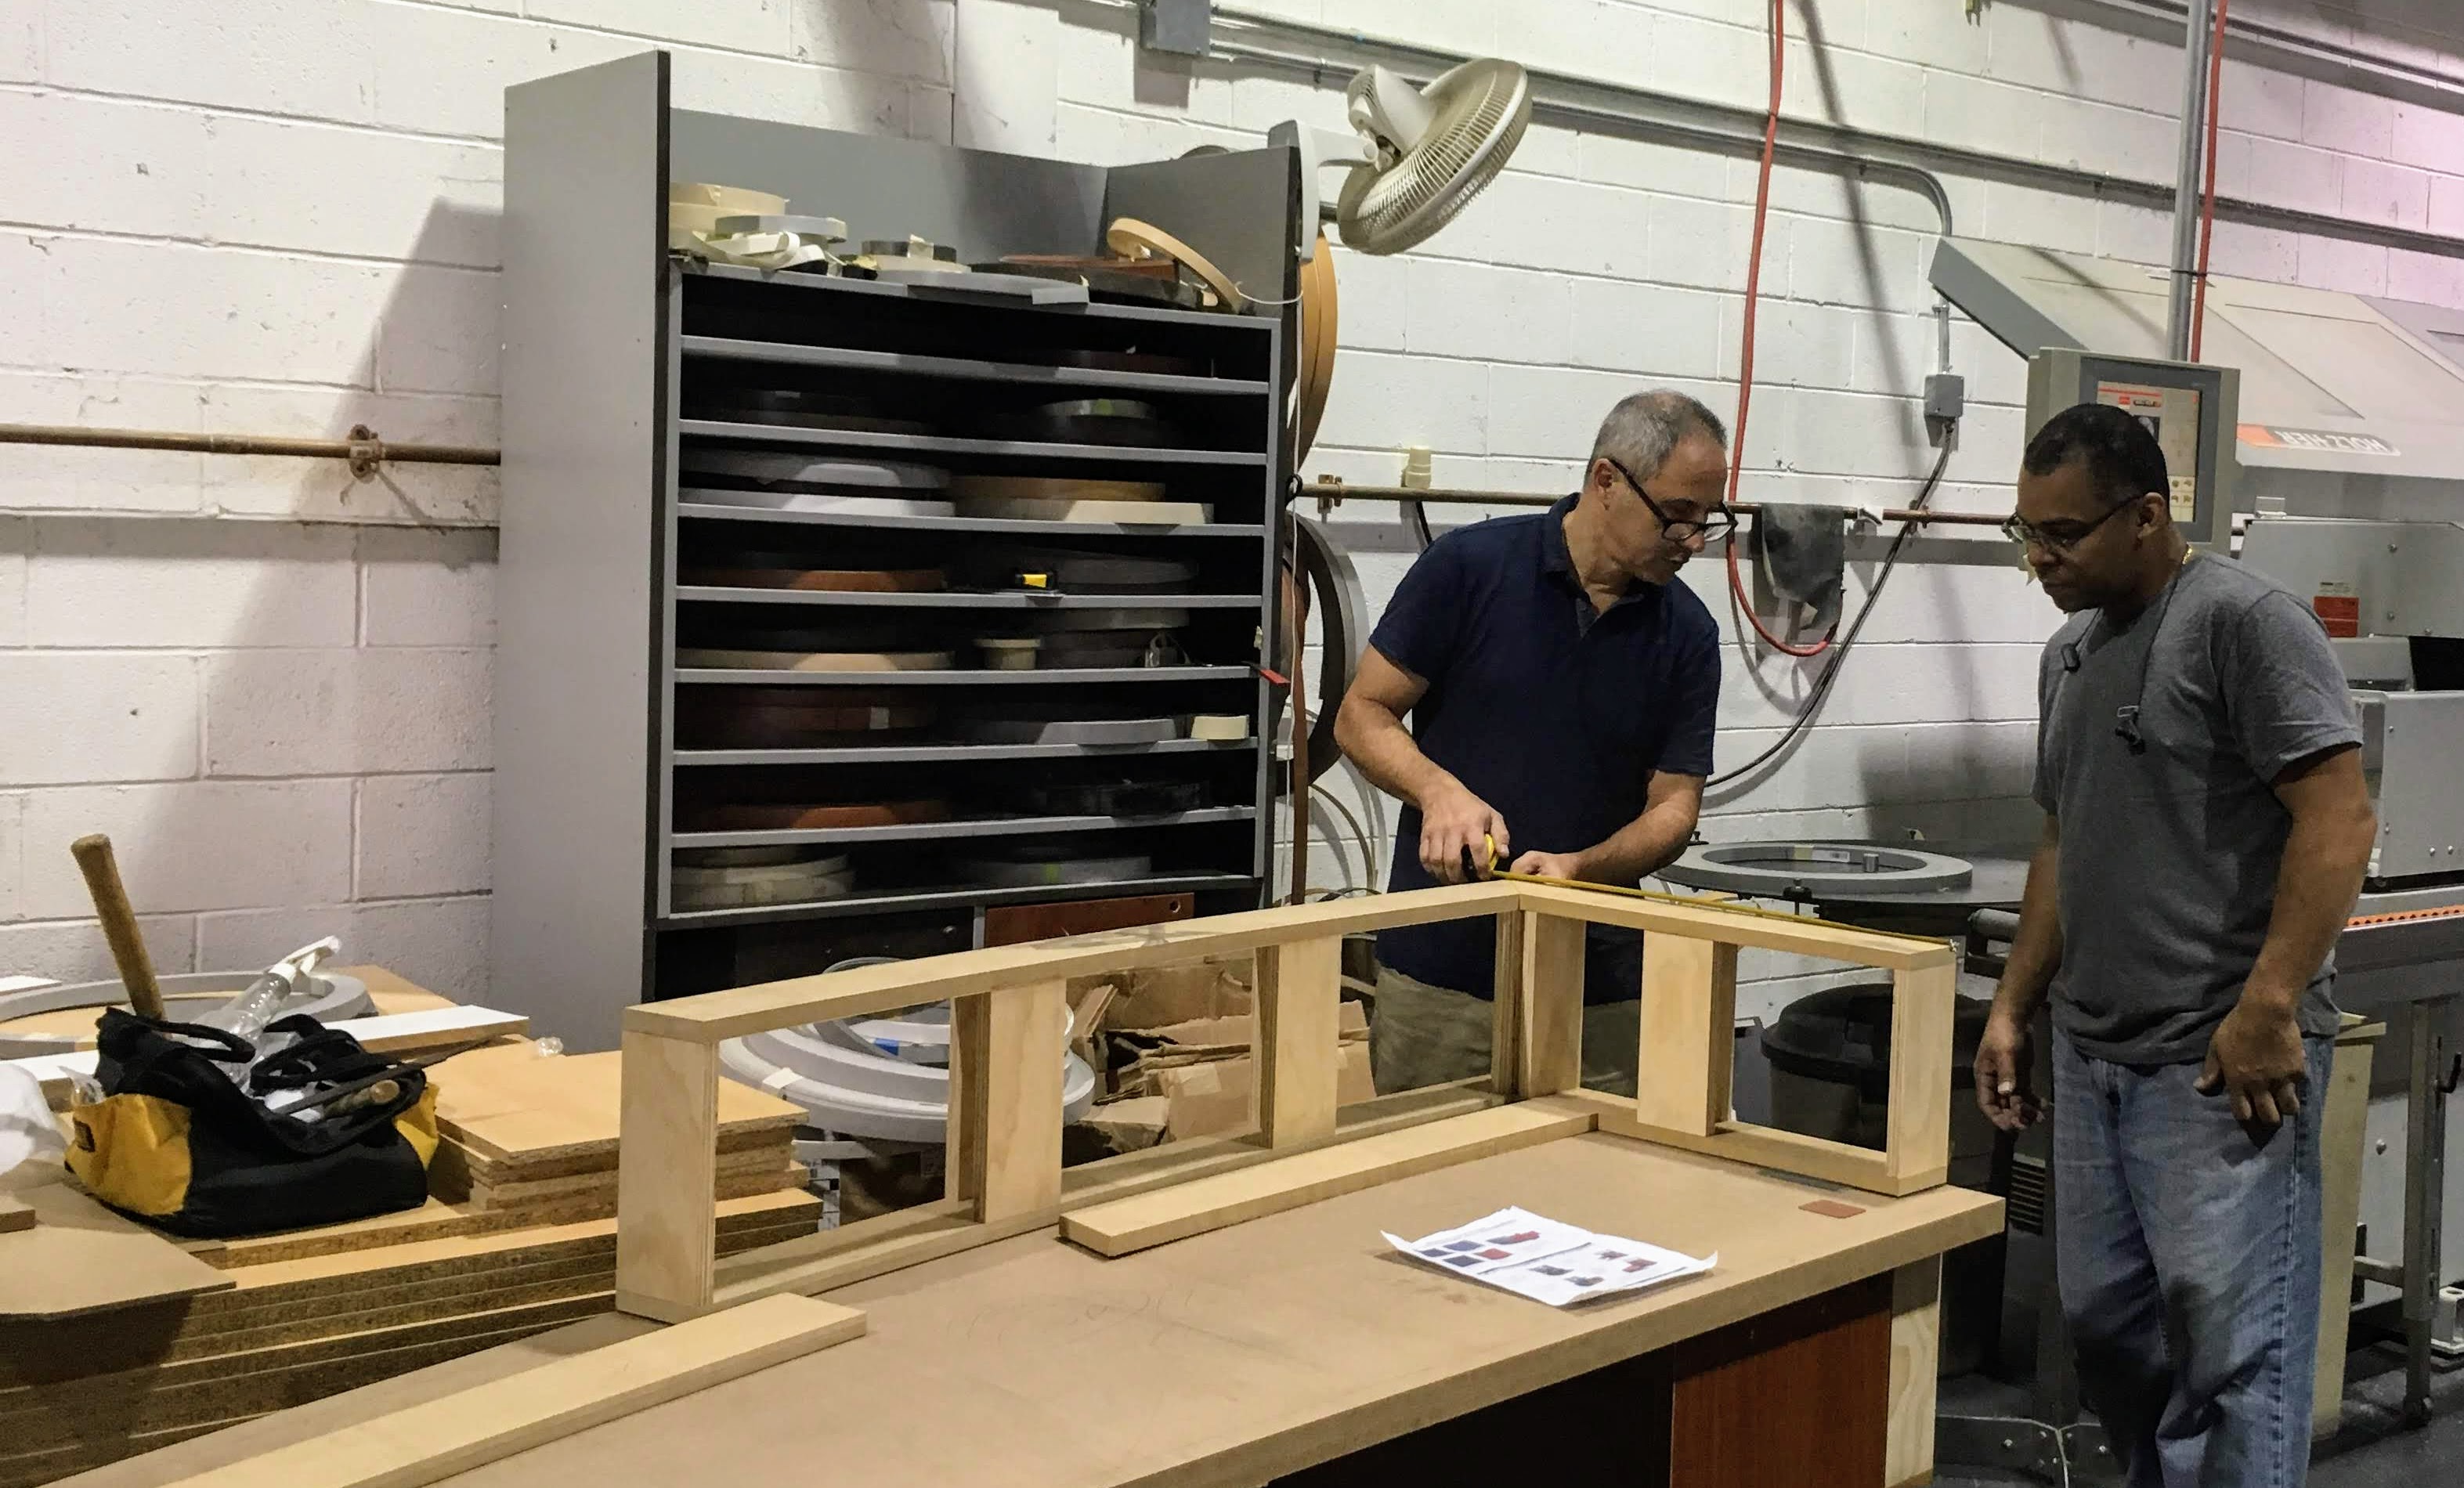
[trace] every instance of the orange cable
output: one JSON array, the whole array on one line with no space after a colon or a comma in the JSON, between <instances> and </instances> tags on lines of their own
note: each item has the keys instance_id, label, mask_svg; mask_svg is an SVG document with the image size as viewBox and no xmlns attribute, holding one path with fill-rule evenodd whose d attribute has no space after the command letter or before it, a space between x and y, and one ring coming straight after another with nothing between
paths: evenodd
<instances>
[{"instance_id":1,"label":"orange cable","mask_svg":"<svg viewBox=\"0 0 2464 1488\"><path fill-rule=\"evenodd\" d=\"M1727 502L1734 505L1740 487L1753 382L1760 270L1765 240L1770 190L1783 95L1785 49L1785 0L1772 0L1771 22L1771 79L1765 136L1761 156L1744 305L1739 394L1727 492ZM1802 659L1820 655L1832 646L1837 626L1812 646L1799 646L1773 634L1760 620L1744 589L1734 533L1726 544L1726 561L1731 594L1739 612L1766 645L1787 655Z\"/></svg>"},{"instance_id":2,"label":"orange cable","mask_svg":"<svg viewBox=\"0 0 2464 1488\"><path fill-rule=\"evenodd\" d=\"M2229 0L2216 0L2211 57L2205 142L2206 162L2197 264L2194 279L2194 301L2189 341L2189 361L2201 361L2207 291L2216 189L2216 163L2220 112L2221 65L2224 55Z\"/></svg>"}]
</instances>

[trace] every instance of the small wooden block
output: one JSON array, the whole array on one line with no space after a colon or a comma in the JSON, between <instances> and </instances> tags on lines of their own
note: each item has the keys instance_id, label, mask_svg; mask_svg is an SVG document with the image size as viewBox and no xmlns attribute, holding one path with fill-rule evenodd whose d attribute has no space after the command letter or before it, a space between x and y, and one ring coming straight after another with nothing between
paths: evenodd
<instances>
[{"instance_id":1,"label":"small wooden block","mask_svg":"<svg viewBox=\"0 0 2464 1488\"><path fill-rule=\"evenodd\" d=\"M12 1195L0 1193L0 1234L4 1234L31 1229L37 1223L36 1212L29 1205Z\"/></svg>"},{"instance_id":2,"label":"small wooden block","mask_svg":"<svg viewBox=\"0 0 2464 1488\"><path fill-rule=\"evenodd\" d=\"M1801 1211L1821 1216L1838 1219L1850 1218L1866 1213L1863 1209L1835 1200L1823 1199L1800 1205Z\"/></svg>"}]
</instances>

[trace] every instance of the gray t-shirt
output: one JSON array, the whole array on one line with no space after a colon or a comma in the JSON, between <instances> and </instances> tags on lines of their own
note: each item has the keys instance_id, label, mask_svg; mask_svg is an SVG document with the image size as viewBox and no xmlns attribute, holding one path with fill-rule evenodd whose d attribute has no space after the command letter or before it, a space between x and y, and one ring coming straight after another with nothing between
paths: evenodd
<instances>
[{"instance_id":1,"label":"gray t-shirt","mask_svg":"<svg viewBox=\"0 0 2464 1488\"><path fill-rule=\"evenodd\" d=\"M2291 819L2270 786L2286 767L2320 751L2361 739L2344 675L2321 626L2307 606L2273 580L2231 559L2203 555L2179 571L2167 594L2120 628L2096 610L2071 617L2048 643L2040 664L2040 721L2035 799L2058 821L2061 962L2052 986L2055 1024L2090 1057L2139 1065L2203 1061L2213 1030L2234 1005L2265 938ZM2332 955L2303 996L2299 1021L2307 1036L2336 1033ZM2145 752L2136 755L2117 733L2119 711L2137 703Z\"/></svg>"}]
</instances>

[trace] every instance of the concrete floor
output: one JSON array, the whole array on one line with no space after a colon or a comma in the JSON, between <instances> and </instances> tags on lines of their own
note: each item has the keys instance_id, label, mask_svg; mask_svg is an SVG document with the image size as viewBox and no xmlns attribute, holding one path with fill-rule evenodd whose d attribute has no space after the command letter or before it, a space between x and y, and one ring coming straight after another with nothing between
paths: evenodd
<instances>
[{"instance_id":1,"label":"concrete floor","mask_svg":"<svg viewBox=\"0 0 2464 1488\"><path fill-rule=\"evenodd\" d=\"M2464 1370L2450 1372L2432 1385L2433 1421L2420 1433L2402 1430L2399 1411L2403 1379L2400 1354L2389 1346L2360 1349L2350 1357L2343 1429L2315 1448L2308 1488L2442 1488L2464 1483ZM1934 1480L1938 1488L2009 1488L2014 1484L2042 1484L2042 1479L1987 1473L1947 1465ZM2100 1480L2081 1477L2081 1488ZM1946 1398L1959 1395L1947 1385Z\"/></svg>"}]
</instances>

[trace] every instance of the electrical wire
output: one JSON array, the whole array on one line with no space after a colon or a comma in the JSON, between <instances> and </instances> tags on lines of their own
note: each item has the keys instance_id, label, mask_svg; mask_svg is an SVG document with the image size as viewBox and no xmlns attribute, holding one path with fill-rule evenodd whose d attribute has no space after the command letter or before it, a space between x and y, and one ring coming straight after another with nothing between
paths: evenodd
<instances>
[{"instance_id":1,"label":"electrical wire","mask_svg":"<svg viewBox=\"0 0 2464 1488\"><path fill-rule=\"evenodd\" d=\"M1353 841L1359 844L1363 853L1363 871L1374 883L1377 876L1377 852L1373 839L1362 821L1342 799L1321 784L1311 784L1312 799L1322 799L1339 815L1350 828Z\"/></svg>"},{"instance_id":2,"label":"electrical wire","mask_svg":"<svg viewBox=\"0 0 2464 1488\"><path fill-rule=\"evenodd\" d=\"M1705 789L1715 788L1753 775L1791 747L1811 727L1828 696L1839 671L1879 602L1883 589L1921 524L1912 520L1903 523L1858 613L1839 637L1837 645L1807 696L1807 700L1781 738L1748 763L1709 777ZM1925 509L1944 477L1952 450L1947 440L1924 485L1910 504L1911 511Z\"/></svg>"},{"instance_id":3,"label":"electrical wire","mask_svg":"<svg viewBox=\"0 0 2464 1488\"><path fill-rule=\"evenodd\" d=\"M1753 385L1760 272L1764 250L1771 177L1783 98L1785 49L1785 0L1771 0L1770 34L1770 92L1759 171L1744 303L1738 398L1727 500L1733 506L1739 494ZM1831 647L1837 626L1812 646L1800 646L1779 637L1764 624L1745 593L1735 534L1731 533L1725 554L1728 583L1737 610L1766 645L1791 657L1808 658L1819 655Z\"/></svg>"},{"instance_id":4,"label":"electrical wire","mask_svg":"<svg viewBox=\"0 0 2464 1488\"><path fill-rule=\"evenodd\" d=\"M2224 55L2229 0L2215 0L2205 127L2205 166L2197 263L2194 277L2193 304L2189 351L2190 361L2199 361L2202 354L2205 308L2214 220L2220 110L2221 66Z\"/></svg>"}]
</instances>

